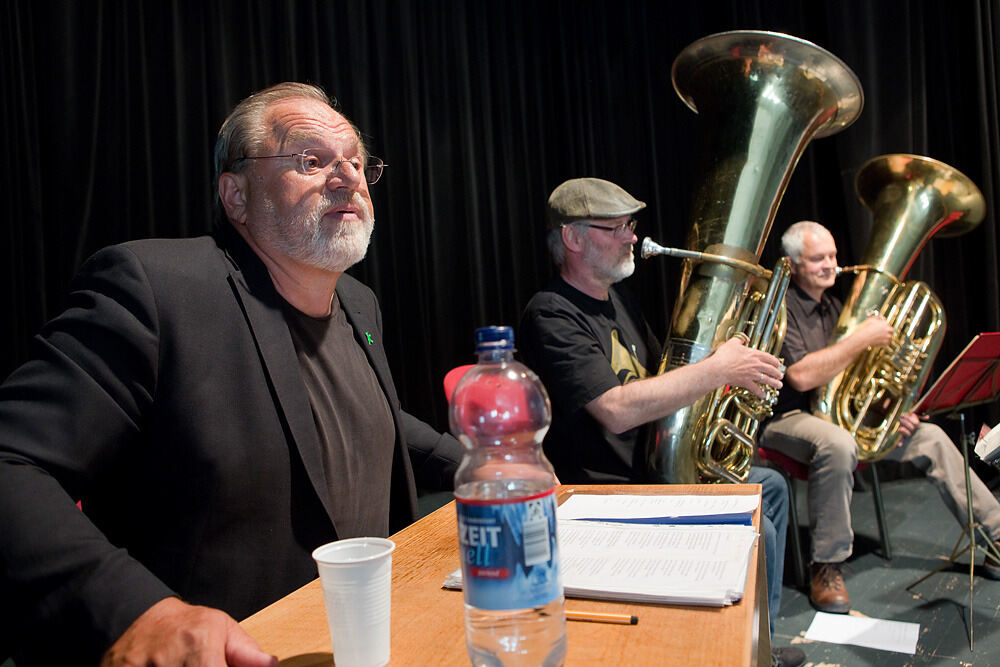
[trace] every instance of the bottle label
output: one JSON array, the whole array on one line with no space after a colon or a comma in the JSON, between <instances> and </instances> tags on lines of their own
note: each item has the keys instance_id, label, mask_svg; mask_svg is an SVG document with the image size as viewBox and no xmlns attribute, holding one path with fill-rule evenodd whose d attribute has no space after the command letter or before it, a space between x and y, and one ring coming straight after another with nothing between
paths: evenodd
<instances>
[{"instance_id":1,"label":"bottle label","mask_svg":"<svg viewBox=\"0 0 1000 667\"><path fill-rule=\"evenodd\" d=\"M543 606L563 594L559 575L555 515L555 488L540 494L508 500L481 501L466 499L456 499L459 540L462 557L464 595L467 604L483 609L504 610Z\"/></svg>"}]
</instances>

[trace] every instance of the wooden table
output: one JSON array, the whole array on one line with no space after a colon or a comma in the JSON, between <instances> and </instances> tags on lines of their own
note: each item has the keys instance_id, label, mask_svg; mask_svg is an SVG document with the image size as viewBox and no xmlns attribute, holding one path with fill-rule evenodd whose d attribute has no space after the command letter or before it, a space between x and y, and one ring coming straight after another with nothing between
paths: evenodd
<instances>
[{"instance_id":1,"label":"wooden table","mask_svg":"<svg viewBox=\"0 0 1000 667\"><path fill-rule=\"evenodd\" d=\"M684 664L732 666L770 663L766 591L762 549L756 546L742 602L728 607L676 606L570 599L565 603L568 609L633 614L640 618L637 626L571 621L567 623L568 649L566 665ZM464 629L462 592L441 589L446 575L460 566L454 505L453 501L391 537L397 546L393 554L391 665L468 665ZM243 621L241 625L257 640L263 649L278 656L284 667L315 667L332 665L332 650L320 585L317 579ZM564 485L557 491L560 504L572 493L643 494L760 494L760 485L630 485L596 486ZM754 513L754 526L760 530L760 510Z\"/></svg>"}]
</instances>

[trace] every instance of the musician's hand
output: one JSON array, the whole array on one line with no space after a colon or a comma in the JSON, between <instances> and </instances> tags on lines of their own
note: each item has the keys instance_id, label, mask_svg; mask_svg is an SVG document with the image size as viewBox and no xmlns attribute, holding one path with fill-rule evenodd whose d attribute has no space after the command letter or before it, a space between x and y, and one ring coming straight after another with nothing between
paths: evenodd
<instances>
[{"instance_id":1,"label":"musician's hand","mask_svg":"<svg viewBox=\"0 0 1000 667\"><path fill-rule=\"evenodd\" d=\"M887 345L892 340L893 332L893 327L888 323L886 319L879 314L873 314L860 324L851 335L858 338L863 344L864 347L874 347Z\"/></svg>"},{"instance_id":2,"label":"musician's hand","mask_svg":"<svg viewBox=\"0 0 1000 667\"><path fill-rule=\"evenodd\" d=\"M716 349L713 355L723 370L726 384L734 385L745 388L761 399L766 396L761 384L777 389L781 388L784 368L778 359L772 355L761 351L745 347L743 339L734 337Z\"/></svg>"},{"instance_id":3,"label":"musician's hand","mask_svg":"<svg viewBox=\"0 0 1000 667\"><path fill-rule=\"evenodd\" d=\"M187 604L176 598L167 598L156 603L134 621L103 657L100 667L165 667L177 665L196 667L277 667L278 662L276 658L261 651L255 641L229 616L220 610Z\"/></svg>"},{"instance_id":4,"label":"musician's hand","mask_svg":"<svg viewBox=\"0 0 1000 667\"><path fill-rule=\"evenodd\" d=\"M920 418L913 413L908 413L901 416L899 420L899 429L905 439L911 436L919 424Z\"/></svg>"}]
</instances>

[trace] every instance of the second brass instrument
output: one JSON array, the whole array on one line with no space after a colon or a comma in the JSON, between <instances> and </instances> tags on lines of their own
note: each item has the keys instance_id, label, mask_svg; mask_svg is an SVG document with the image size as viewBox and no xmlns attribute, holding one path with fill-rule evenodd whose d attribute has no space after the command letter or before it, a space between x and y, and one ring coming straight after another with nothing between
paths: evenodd
<instances>
[{"instance_id":1,"label":"second brass instrument","mask_svg":"<svg viewBox=\"0 0 1000 667\"><path fill-rule=\"evenodd\" d=\"M780 263L772 273L757 264L777 208L798 159L812 138L835 134L858 117L863 103L862 89L853 72L836 57L812 43L779 33L749 31L720 33L698 40L682 51L672 66L673 85L686 104L702 116L701 161L685 250L661 254L694 253L685 256L680 289L658 373L699 361L738 331L763 350L777 351L783 334L782 295L788 280L788 267ZM647 472L654 480L673 483L708 481L742 481L748 476L755 430L762 416L768 416L773 396L762 402L748 391L723 389L655 422L646 454Z\"/></svg>"},{"instance_id":2,"label":"second brass instrument","mask_svg":"<svg viewBox=\"0 0 1000 667\"><path fill-rule=\"evenodd\" d=\"M973 229L985 216L985 200L976 185L958 170L931 158L906 154L891 154L873 158L860 168L855 181L858 196L873 213L873 230L859 265L842 269L857 274L830 340L830 345L849 335L874 312L880 313L895 330L888 346L868 349L827 384L813 390L811 406L814 415L848 430L857 441L859 461L875 461L887 455L900 442L899 418L911 410L933 364L947 327L943 304L924 281L901 281L919 252L932 236L957 236Z\"/></svg>"}]
</instances>

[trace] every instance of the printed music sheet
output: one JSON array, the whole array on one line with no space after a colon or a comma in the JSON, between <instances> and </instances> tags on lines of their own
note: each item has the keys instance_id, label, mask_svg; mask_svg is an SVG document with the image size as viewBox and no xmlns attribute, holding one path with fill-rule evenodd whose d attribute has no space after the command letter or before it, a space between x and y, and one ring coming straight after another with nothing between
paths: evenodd
<instances>
[{"instance_id":1,"label":"printed music sheet","mask_svg":"<svg viewBox=\"0 0 1000 667\"><path fill-rule=\"evenodd\" d=\"M565 595L572 597L695 605L725 606L740 601L745 588L752 549L759 535L751 524L752 514L760 504L760 495L706 496L643 496L578 494L566 500L558 509L558 540L560 555L560 569ZM462 570L455 570L444 581L445 588L461 588Z\"/></svg>"}]
</instances>

